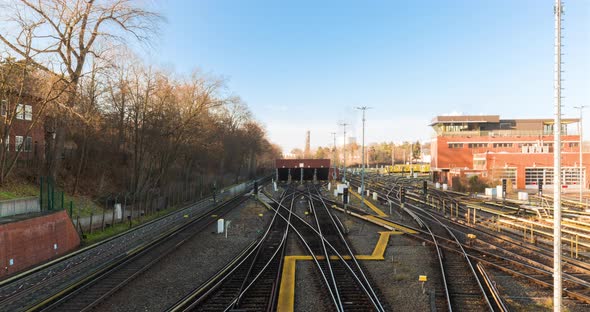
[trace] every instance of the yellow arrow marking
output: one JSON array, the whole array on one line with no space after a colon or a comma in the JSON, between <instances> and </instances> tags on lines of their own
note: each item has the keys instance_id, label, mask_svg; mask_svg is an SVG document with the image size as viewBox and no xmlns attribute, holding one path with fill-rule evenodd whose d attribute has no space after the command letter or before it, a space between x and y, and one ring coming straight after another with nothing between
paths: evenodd
<instances>
[{"instance_id":1,"label":"yellow arrow marking","mask_svg":"<svg viewBox=\"0 0 590 312\"><path fill-rule=\"evenodd\" d=\"M388 216L385 213L373 204L367 200L365 198L364 202L368 207L380 216L383 217ZM361 199L361 196L355 192L354 191L350 191L354 196L360 199Z\"/></svg>"}]
</instances>

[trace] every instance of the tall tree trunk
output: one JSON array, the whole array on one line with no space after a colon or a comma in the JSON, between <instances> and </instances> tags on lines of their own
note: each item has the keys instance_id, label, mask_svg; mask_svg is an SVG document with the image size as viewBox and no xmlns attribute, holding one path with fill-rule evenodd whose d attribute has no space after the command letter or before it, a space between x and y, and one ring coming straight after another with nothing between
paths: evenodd
<instances>
[{"instance_id":1,"label":"tall tree trunk","mask_svg":"<svg viewBox=\"0 0 590 312\"><path fill-rule=\"evenodd\" d=\"M77 170L73 189L73 195L76 195L77 193L79 183L79 179L81 174L84 163L86 160L86 154L88 137L87 132L87 127L85 127L84 130L83 138L83 142L80 159Z\"/></svg>"},{"instance_id":2,"label":"tall tree trunk","mask_svg":"<svg viewBox=\"0 0 590 312\"><path fill-rule=\"evenodd\" d=\"M66 123L63 119L67 118L65 116L56 122L55 136L51 158L52 161L50 165L50 175L53 180L57 182L57 177L62 165L63 155L65 147L65 132Z\"/></svg>"}]
</instances>

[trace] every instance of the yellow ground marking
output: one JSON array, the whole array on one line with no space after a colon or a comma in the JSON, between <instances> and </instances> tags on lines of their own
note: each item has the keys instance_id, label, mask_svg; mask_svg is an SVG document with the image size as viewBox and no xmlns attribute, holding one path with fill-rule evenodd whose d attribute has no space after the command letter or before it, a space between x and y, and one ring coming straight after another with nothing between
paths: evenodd
<instances>
[{"instance_id":1,"label":"yellow ground marking","mask_svg":"<svg viewBox=\"0 0 590 312\"><path fill-rule=\"evenodd\" d=\"M364 203L379 216L384 217L389 215L386 214L381 210L369 201L366 199L364 199ZM362 198L359 194L353 191L350 191L354 196L360 199Z\"/></svg>"},{"instance_id":2,"label":"yellow ground marking","mask_svg":"<svg viewBox=\"0 0 590 312\"><path fill-rule=\"evenodd\" d=\"M277 309L278 312L290 312L294 311L295 280L296 268L296 262L299 260L313 260L312 256L294 255L290 256L285 256L284 260L279 293ZM356 255L355 258L359 260L384 260L384 254L386 250L390 236L393 235L403 234L403 232L397 231L382 231L378 241L371 255ZM326 256L317 256L317 260L324 260ZM338 256L330 256L330 260L338 260ZM351 256L344 256L344 260L349 260Z\"/></svg>"},{"instance_id":3,"label":"yellow ground marking","mask_svg":"<svg viewBox=\"0 0 590 312\"><path fill-rule=\"evenodd\" d=\"M386 231L380 232L380 237L371 255L358 255L354 257L359 260L384 260L384 254L386 250L390 236L393 234L398 235L404 233L399 231Z\"/></svg>"},{"instance_id":4,"label":"yellow ground marking","mask_svg":"<svg viewBox=\"0 0 590 312\"><path fill-rule=\"evenodd\" d=\"M392 228L394 228L400 231L411 234L416 234L417 232L411 229L395 223L380 219L375 217L376 216L368 215L363 216L368 219L369 219L375 223L380 223L378 224L386 225Z\"/></svg>"}]
</instances>

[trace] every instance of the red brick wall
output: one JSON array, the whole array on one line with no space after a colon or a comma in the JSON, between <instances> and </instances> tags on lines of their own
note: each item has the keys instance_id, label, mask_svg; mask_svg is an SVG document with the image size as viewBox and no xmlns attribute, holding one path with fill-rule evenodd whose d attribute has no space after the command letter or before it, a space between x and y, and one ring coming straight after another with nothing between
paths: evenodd
<instances>
[{"instance_id":1,"label":"red brick wall","mask_svg":"<svg viewBox=\"0 0 590 312\"><path fill-rule=\"evenodd\" d=\"M0 279L4 276L10 275L48 260L65 254L73 250L79 246L80 240L78 235L69 217L65 211L61 211L52 214L17 222L0 225ZM10 259L14 259L14 265L10 266L9 263ZM54 244L57 244L57 250L54 249Z\"/></svg>"},{"instance_id":2,"label":"red brick wall","mask_svg":"<svg viewBox=\"0 0 590 312\"><path fill-rule=\"evenodd\" d=\"M500 137L502 136L492 137L466 136L446 137L438 136L431 149L432 155L432 166L435 168L453 168L457 167L462 168L473 168L473 154L484 153L487 151L492 152L498 152L500 151L519 154L519 157L526 156L525 159L534 153L522 154L522 150L516 144L510 148L503 147L501 148L486 147L480 148L468 148L468 142L488 142L490 145L497 142L529 142L541 139L537 136L531 137L522 136L514 137ZM562 142L579 142L579 136L562 136ZM569 152L579 152L578 147L570 147L566 145L562 150L564 153ZM451 142L459 142L463 143L463 148L449 148L448 145ZM545 136L544 141L548 143L553 143L553 136ZM544 155L552 155L552 152Z\"/></svg>"},{"instance_id":3,"label":"red brick wall","mask_svg":"<svg viewBox=\"0 0 590 312\"><path fill-rule=\"evenodd\" d=\"M533 153L529 154L498 154L488 155L486 161L488 170L491 170L495 163L496 168L502 168L503 166L512 167L516 167L517 171L517 188L525 188L525 168L534 166L539 167L553 167L554 156L553 153L545 154L537 154ZM561 163L562 167L573 167L578 166L579 160L579 153L567 152L562 152ZM590 164L590 153L583 153L583 162L587 172Z\"/></svg>"}]
</instances>

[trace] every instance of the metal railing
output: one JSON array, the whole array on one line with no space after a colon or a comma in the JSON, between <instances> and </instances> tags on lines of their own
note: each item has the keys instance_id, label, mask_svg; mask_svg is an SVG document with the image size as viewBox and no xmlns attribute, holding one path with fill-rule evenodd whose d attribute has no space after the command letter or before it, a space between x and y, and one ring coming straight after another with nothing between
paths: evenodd
<instances>
[{"instance_id":1,"label":"metal railing","mask_svg":"<svg viewBox=\"0 0 590 312\"><path fill-rule=\"evenodd\" d=\"M469 136L480 137L496 137L519 136L553 136L553 131L533 130L494 130L490 131L486 130L481 131L477 130L473 131L465 131L443 132L438 132L434 135L438 136L449 137L454 137L458 136L463 137ZM579 134L575 131L562 131L563 136L576 136Z\"/></svg>"}]
</instances>

